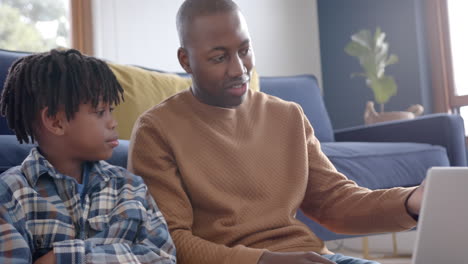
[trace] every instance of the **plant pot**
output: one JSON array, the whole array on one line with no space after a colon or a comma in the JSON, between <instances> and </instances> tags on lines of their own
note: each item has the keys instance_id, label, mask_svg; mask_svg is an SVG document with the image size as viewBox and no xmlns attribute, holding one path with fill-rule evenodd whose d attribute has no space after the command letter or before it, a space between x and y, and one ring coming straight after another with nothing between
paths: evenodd
<instances>
[{"instance_id":1,"label":"plant pot","mask_svg":"<svg viewBox=\"0 0 468 264\"><path fill-rule=\"evenodd\" d=\"M375 111L374 104L372 101L368 101L366 107L364 115L364 120L366 125L383 122L393 121L395 120L412 119L422 114L424 110L422 106L418 104L410 106L406 111L399 111L383 112L379 113Z\"/></svg>"}]
</instances>

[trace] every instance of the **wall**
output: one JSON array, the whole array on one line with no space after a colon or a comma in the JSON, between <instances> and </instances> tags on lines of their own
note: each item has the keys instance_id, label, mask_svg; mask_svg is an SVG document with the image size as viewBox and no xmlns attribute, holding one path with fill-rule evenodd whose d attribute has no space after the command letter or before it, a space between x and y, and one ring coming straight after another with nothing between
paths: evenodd
<instances>
[{"instance_id":1,"label":"wall","mask_svg":"<svg viewBox=\"0 0 468 264\"><path fill-rule=\"evenodd\" d=\"M171 71L182 71L176 57L176 52L179 45L175 27L175 16L178 9L183 0L141 0L137 1L125 0L101 0L93 2L94 35L96 56L108 59L119 63L134 64ZM264 76L276 76L308 73L315 74L321 83L321 73L320 52L318 34L318 21L316 13L316 0L294 0L294 6L287 0L237 0L238 4L242 9L248 23L255 51L258 72Z\"/></svg>"},{"instance_id":2,"label":"wall","mask_svg":"<svg viewBox=\"0 0 468 264\"><path fill-rule=\"evenodd\" d=\"M341 128L363 124L363 114L366 101L373 100L373 93L365 84L364 79L359 77L351 78L349 74L362 71L357 59L346 54L343 49L350 40L350 36L362 29L369 29L373 32L378 25L387 35L387 40L390 46L389 51L399 56L400 61L396 64L387 67L387 72L395 78L398 86L397 96L391 98L385 106L386 111L399 111L406 110L410 105L420 103L426 108L425 113L430 113L432 106L429 71L427 61L428 57L425 36L423 5L424 0L355 0L317 0L320 30L320 41L323 77L323 85L325 100L334 128Z\"/></svg>"}]
</instances>

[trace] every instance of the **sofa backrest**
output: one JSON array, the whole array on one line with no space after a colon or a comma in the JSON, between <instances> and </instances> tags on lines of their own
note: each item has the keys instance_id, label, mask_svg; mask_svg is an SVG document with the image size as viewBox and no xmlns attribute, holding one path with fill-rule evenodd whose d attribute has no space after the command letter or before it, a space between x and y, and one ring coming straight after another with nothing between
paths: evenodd
<instances>
[{"instance_id":1,"label":"sofa backrest","mask_svg":"<svg viewBox=\"0 0 468 264\"><path fill-rule=\"evenodd\" d=\"M334 135L330 119L327 111L325 107L323 98L316 77L312 75L297 75L299 76L279 77L260 77L260 91L273 95L287 101L292 101L298 103L303 109L305 114L314 128L315 136L322 142L330 142L334 141Z\"/></svg>"},{"instance_id":2,"label":"sofa backrest","mask_svg":"<svg viewBox=\"0 0 468 264\"><path fill-rule=\"evenodd\" d=\"M318 139L323 142L329 142L334 141L334 136L330 120L324 104L320 89L314 75L300 75L299 76L277 77L260 77L260 87L261 91L281 98L288 101L293 101L301 105L307 117L313 126ZM15 52L0 49L0 94L1 94L7 73L9 68L16 59L30 54L31 53ZM0 135L13 134L13 132L9 129L5 118L0 117ZM185 77L189 77L185 74L180 74Z\"/></svg>"},{"instance_id":3,"label":"sofa backrest","mask_svg":"<svg viewBox=\"0 0 468 264\"><path fill-rule=\"evenodd\" d=\"M15 60L19 58L30 54L31 53L15 52L11 51L3 50L0 49L0 95L2 92L5 81L8 71L9 68ZM10 134L14 133L8 128L7 123L5 118L0 116L0 135Z\"/></svg>"}]
</instances>

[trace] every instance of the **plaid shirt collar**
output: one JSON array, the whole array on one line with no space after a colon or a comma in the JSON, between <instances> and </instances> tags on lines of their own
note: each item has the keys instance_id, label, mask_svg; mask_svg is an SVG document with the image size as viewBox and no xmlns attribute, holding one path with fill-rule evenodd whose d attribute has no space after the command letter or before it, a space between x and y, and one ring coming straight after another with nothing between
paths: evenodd
<instances>
[{"instance_id":1,"label":"plaid shirt collar","mask_svg":"<svg viewBox=\"0 0 468 264\"><path fill-rule=\"evenodd\" d=\"M27 158L23 162L21 166L21 170L26 177L29 183L34 188L40 176L47 174L51 177L55 179L64 180L75 180L71 177L61 173L42 155L37 146L31 150L31 151ZM94 177L100 177L100 180L105 182L109 181L112 173L105 169L105 161L97 161L95 162L89 162L89 181L91 182Z\"/></svg>"}]
</instances>

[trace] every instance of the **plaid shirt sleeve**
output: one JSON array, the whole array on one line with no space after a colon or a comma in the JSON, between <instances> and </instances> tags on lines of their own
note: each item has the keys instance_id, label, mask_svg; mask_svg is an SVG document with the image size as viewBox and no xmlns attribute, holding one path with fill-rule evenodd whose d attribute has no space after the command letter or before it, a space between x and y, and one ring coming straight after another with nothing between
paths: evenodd
<instances>
[{"instance_id":1,"label":"plaid shirt sleeve","mask_svg":"<svg viewBox=\"0 0 468 264\"><path fill-rule=\"evenodd\" d=\"M15 221L10 215L5 206L1 205L0 208L0 262L5 264L10 263L31 263L32 259L31 251L27 242L24 238L22 234L14 225Z\"/></svg>"},{"instance_id":2,"label":"plaid shirt sleeve","mask_svg":"<svg viewBox=\"0 0 468 264\"><path fill-rule=\"evenodd\" d=\"M169 233L166 222L151 196L147 194L146 199L148 202L148 209L144 212L146 221L140 225L137 231L137 239L132 243L113 243L96 245L92 238L85 240L76 239L57 242L53 244L53 249L58 263L157 263L166 264L176 263L175 247ZM128 231L128 228L121 229Z\"/></svg>"}]
</instances>

